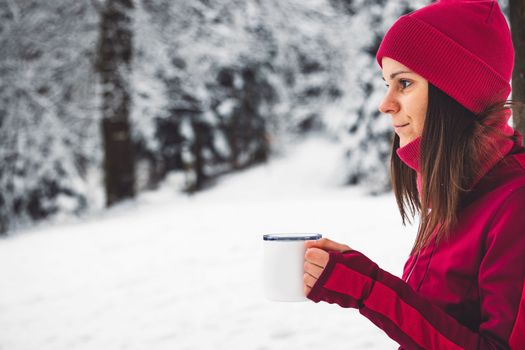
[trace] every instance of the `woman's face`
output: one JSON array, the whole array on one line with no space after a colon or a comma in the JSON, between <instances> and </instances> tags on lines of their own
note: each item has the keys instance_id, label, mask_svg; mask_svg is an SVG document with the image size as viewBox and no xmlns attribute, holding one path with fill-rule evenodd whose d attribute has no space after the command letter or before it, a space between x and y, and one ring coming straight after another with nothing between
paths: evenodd
<instances>
[{"instance_id":1,"label":"woman's face","mask_svg":"<svg viewBox=\"0 0 525 350\"><path fill-rule=\"evenodd\" d=\"M428 104L428 81L402 64L388 57L382 57L383 78L388 88L387 92L379 106L380 113L391 114L394 130L400 139L400 147L404 146L418 137L422 135Z\"/></svg>"}]
</instances>

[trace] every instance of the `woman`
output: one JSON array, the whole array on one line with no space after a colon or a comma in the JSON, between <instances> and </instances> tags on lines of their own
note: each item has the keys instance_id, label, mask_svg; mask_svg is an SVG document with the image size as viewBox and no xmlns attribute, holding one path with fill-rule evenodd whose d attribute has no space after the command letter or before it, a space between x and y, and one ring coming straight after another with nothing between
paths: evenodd
<instances>
[{"instance_id":1,"label":"woman","mask_svg":"<svg viewBox=\"0 0 525 350\"><path fill-rule=\"evenodd\" d=\"M441 1L400 17L385 36L376 56L388 88L379 110L391 116L395 132L391 162L392 183L403 222L418 213L421 218L417 236L401 280L381 269L364 255L345 245L325 239L306 243L304 286L307 297L316 302L335 303L346 308L356 308L405 349L525 349L525 148L521 146L522 136L507 125L510 115L509 105L504 103L509 94L514 55L509 29L496 1Z\"/></svg>"}]
</instances>

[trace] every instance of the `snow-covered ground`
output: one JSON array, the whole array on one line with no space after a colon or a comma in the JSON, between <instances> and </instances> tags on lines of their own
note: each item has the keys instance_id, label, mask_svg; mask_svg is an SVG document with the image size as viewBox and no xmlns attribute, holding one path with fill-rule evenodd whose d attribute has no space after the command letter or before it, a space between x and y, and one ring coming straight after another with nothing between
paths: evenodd
<instances>
[{"instance_id":1,"label":"snow-covered ground","mask_svg":"<svg viewBox=\"0 0 525 350\"><path fill-rule=\"evenodd\" d=\"M394 349L398 346L356 311L322 303L279 303L265 300L261 288L262 235L271 232L317 232L364 252L383 268L399 276L413 239L414 227L402 227L393 194L370 198L357 188L338 187L336 182L341 148L337 144L318 138L311 138L292 147L281 157L265 165L222 178L214 189L189 197L179 194L169 180L160 190L141 195L138 199L80 222L57 225L46 225L0 240L0 350L149 349L301 350L327 348L332 350L367 349Z\"/></svg>"}]
</instances>

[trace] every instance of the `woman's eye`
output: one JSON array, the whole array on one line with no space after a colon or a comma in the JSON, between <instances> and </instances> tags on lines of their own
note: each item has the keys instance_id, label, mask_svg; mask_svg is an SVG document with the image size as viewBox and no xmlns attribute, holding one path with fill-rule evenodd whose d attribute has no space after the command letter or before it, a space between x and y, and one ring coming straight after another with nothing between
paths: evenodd
<instances>
[{"instance_id":1,"label":"woman's eye","mask_svg":"<svg viewBox=\"0 0 525 350\"><path fill-rule=\"evenodd\" d=\"M411 82L407 80L401 79L399 81L402 86L403 89L408 88L411 84ZM407 84L409 85L404 85Z\"/></svg>"},{"instance_id":2,"label":"woman's eye","mask_svg":"<svg viewBox=\"0 0 525 350\"><path fill-rule=\"evenodd\" d=\"M413 83L409 81L404 79L400 79L399 82L400 86L401 84L401 89L405 89L409 87L409 86ZM386 87L388 88L390 86L389 84L385 84Z\"/></svg>"}]
</instances>

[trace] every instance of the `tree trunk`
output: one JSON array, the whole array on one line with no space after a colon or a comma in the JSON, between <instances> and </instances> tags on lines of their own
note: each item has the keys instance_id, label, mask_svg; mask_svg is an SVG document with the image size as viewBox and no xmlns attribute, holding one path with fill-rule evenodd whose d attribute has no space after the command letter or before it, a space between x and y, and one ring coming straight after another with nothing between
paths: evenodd
<instances>
[{"instance_id":1,"label":"tree trunk","mask_svg":"<svg viewBox=\"0 0 525 350\"><path fill-rule=\"evenodd\" d=\"M106 205L110 206L115 203L135 195L135 169L131 138L129 117L131 96L130 87L132 48L132 29L131 12L133 8L132 0L108 0L101 12L100 33L98 52L97 70L100 75L102 90L102 125L104 148L104 163L106 198Z\"/></svg>"},{"instance_id":2,"label":"tree trunk","mask_svg":"<svg viewBox=\"0 0 525 350\"><path fill-rule=\"evenodd\" d=\"M510 0L509 3L510 21L512 36L515 52L515 56L514 69L512 77L512 100L521 102L521 105L518 105L513 108L513 121L515 129L525 136L525 0Z\"/></svg>"}]
</instances>

